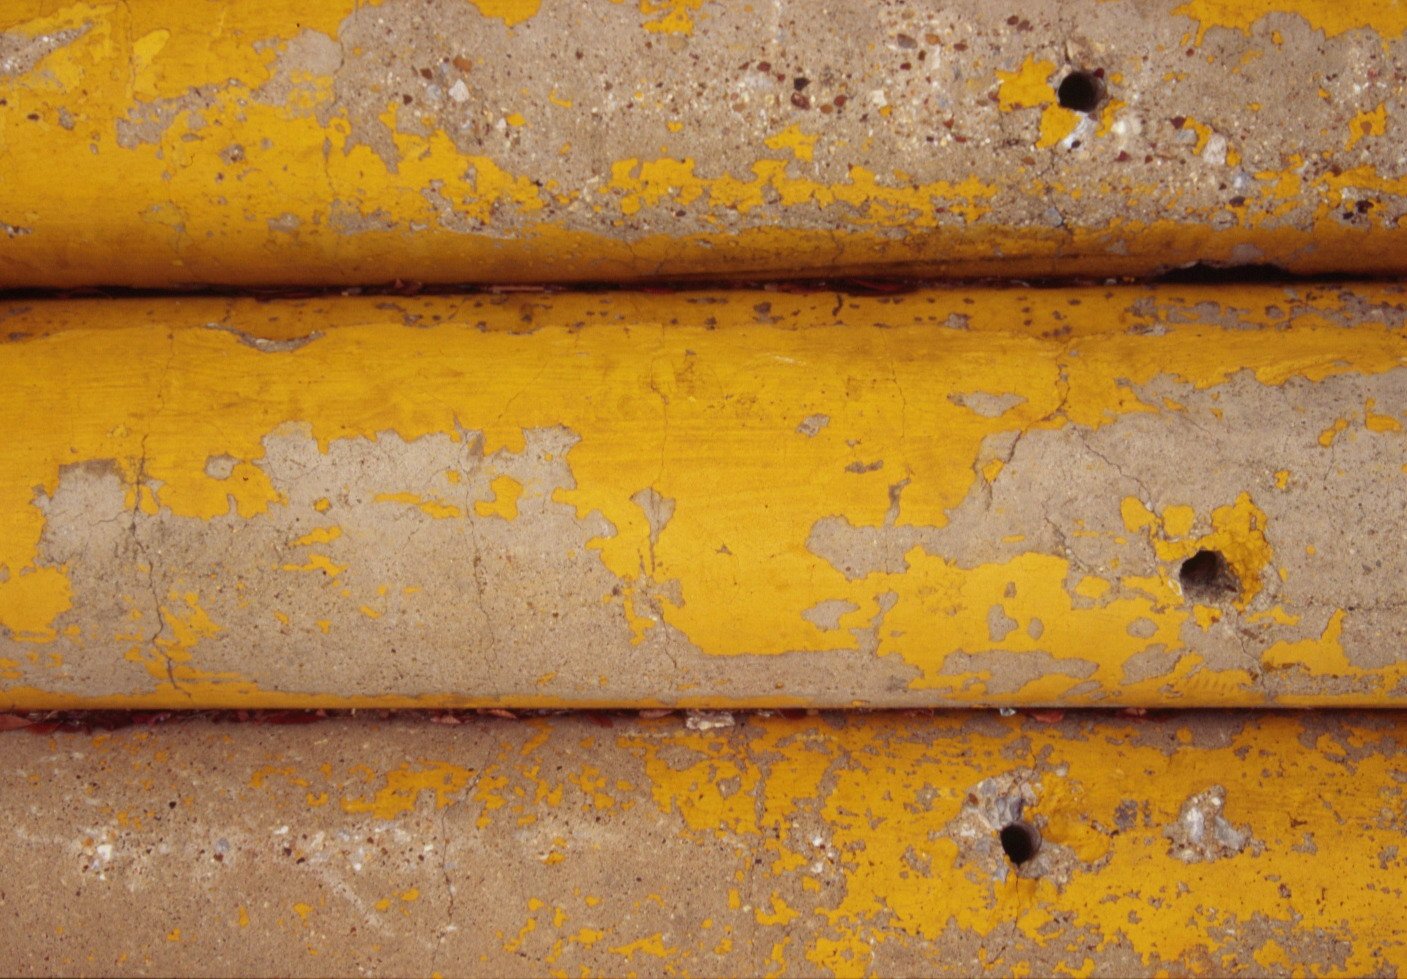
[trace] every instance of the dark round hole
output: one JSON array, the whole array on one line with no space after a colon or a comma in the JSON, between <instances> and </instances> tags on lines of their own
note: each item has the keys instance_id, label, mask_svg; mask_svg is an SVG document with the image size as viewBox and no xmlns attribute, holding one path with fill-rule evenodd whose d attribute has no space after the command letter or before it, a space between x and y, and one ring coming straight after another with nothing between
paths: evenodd
<instances>
[{"instance_id":1,"label":"dark round hole","mask_svg":"<svg viewBox=\"0 0 1407 979\"><path fill-rule=\"evenodd\" d=\"M1184 562L1177 573L1184 596L1197 601L1208 602L1224 601L1235 597L1240 592L1236 576L1223 556L1218 551L1202 549Z\"/></svg>"},{"instance_id":2,"label":"dark round hole","mask_svg":"<svg viewBox=\"0 0 1407 979\"><path fill-rule=\"evenodd\" d=\"M1000 831L999 837L1003 850L1010 861L1015 865L1020 866L1034 857L1039 851L1041 843L1039 832L1031 824L1024 821L1017 821L1004 826Z\"/></svg>"},{"instance_id":3,"label":"dark round hole","mask_svg":"<svg viewBox=\"0 0 1407 979\"><path fill-rule=\"evenodd\" d=\"M1084 113L1092 112L1103 99L1103 84L1094 72L1076 70L1067 75L1057 86L1058 105L1071 110Z\"/></svg>"}]
</instances>

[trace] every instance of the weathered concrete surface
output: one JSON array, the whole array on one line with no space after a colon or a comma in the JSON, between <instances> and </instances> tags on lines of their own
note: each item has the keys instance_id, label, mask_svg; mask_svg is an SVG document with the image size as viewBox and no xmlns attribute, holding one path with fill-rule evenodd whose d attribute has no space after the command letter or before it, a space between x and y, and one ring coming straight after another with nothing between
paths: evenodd
<instances>
[{"instance_id":1,"label":"weathered concrete surface","mask_svg":"<svg viewBox=\"0 0 1407 979\"><path fill-rule=\"evenodd\" d=\"M334 299L276 302L178 300L7 305L0 356L0 707L473 705L1398 704L1407 690L1407 582L1406 294L1397 287L929 291L881 298L766 292Z\"/></svg>"},{"instance_id":2,"label":"weathered concrete surface","mask_svg":"<svg viewBox=\"0 0 1407 979\"><path fill-rule=\"evenodd\" d=\"M679 715L653 721L580 717L509 721L484 718L451 729L422 721L333 721L297 728L195 723L95 735L1 734L0 970L9 975L491 975L1031 974L1395 975L1407 967L1401 928L1407 721L1397 714L1184 714L1166 720L1068 717L1057 725L987 714L737 718L734 726L691 731ZM1018 868L1005 856L998 833L1014 819L1039 831L1041 850Z\"/></svg>"},{"instance_id":3,"label":"weathered concrete surface","mask_svg":"<svg viewBox=\"0 0 1407 979\"><path fill-rule=\"evenodd\" d=\"M214 17L207 3L137 0L109 5L9 0L0 22L0 286L230 284L601 280L656 276L848 275L882 270L921 274L1108 275L1147 272L1191 262L1271 263L1302 271L1405 272L1407 14L1400 3L1371 0L1121 0L824 4L816 0L539 3L534 0L279 0L230 6ZM1089 73L1100 101L1087 113L1061 106L1057 89L1073 71Z\"/></svg>"}]
</instances>

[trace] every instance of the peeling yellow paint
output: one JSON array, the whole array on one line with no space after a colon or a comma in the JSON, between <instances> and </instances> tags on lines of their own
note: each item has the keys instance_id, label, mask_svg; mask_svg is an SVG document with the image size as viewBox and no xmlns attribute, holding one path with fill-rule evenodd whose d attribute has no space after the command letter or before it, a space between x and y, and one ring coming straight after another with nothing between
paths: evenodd
<instances>
[{"instance_id":1,"label":"peeling yellow paint","mask_svg":"<svg viewBox=\"0 0 1407 979\"><path fill-rule=\"evenodd\" d=\"M1357 0L1353 2L1338 0L1190 0L1173 11L1198 22L1195 44L1201 45L1208 28L1223 27L1247 33L1265 16L1280 13L1297 15L1330 38L1358 28L1371 28L1385 38L1401 37L1407 29L1407 10L1393 0Z\"/></svg>"},{"instance_id":2,"label":"peeling yellow paint","mask_svg":"<svg viewBox=\"0 0 1407 979\"><path fill-rule=\"evenodd\" d=\"M1272 563L1273 553L1265 535L1266 515L1253 501L1249 493L1242 492L1232 504L1215 508L1209 516L1210 534L1188 537L1194 527L1195 515L1190 508L1179 505L1168 507L1160 519L1135 498L1126 498L1121 505L1125 524L1130 531L1147 531L1160 560L1169 563L1180 562L1203 550L1214 551L1223 556L1241 582L1241 592L1236 604L1243 610L1261 589L1261 574Z\"/></svg>"},{"instance_id":3,"label":"peeling yellow paint","mask_svg":"<svg viewBox=\"0 0 1407 979\"><path fill-rule=\"evenodd\" d=\"M439 762L413 768L409 762L401 768L384 774L386 784L371 799L344 797L341 801L341 809L350 813L366 812L378 819L389 820L413 809L422 791L431 793L436 809L449 805L454 796L466 788L472 777L471 771L452 764ZM414 900L413 896L409 898L402 896L402 900Z\"/></svg>"},{"instance_id":4,"label":"peeling yellow paint","mask_svg":"<svg viewBox=\"0 0 1407 979\"><path fill-rule=\"evenodd\" d=\"M1261 657L1262 664L1271 669L1281 669L1289 667L1299 667L1316 676L1354 676L1359 670L1344 657L1340 641L1345 613L1341 609L1334 612L1323 634L1316 639L1309 639L1297 642L1283 642L1270 647Z\"/></svg>"},{"instance_id":5,"label":"peeling yellow paint","mask_svg":"<svg viewBox=\"0 0 1407 979\"><path fill-rule=\"evenodd\" d=\"M806 940L805 961L845 976L870 972L875 946L891 929L938 944L949 927L985 935L1010 926L1038 947L1052 931L1046 909L1056 909L1097 935L1121 934L1142 962L1188 963L1209 940L1205 894L1236 895L1221 902L1241 918L1262 913L1287 935L1310 929L1372 928L1392 897L1336 873L1324 876L1314 856L1276 862L1273 875L1251 870L1260 863L1251 852L1196 864L1193 874L1170 853L1161 828L1175 821L1184 799L1215 781L1227 786L1227 817L1234 823L1249 821L1251 834L1273 852L1319 837L1339 838L1341 813L1311 804L1317 789L1282 794L1269 789L1263 759L1295 756L1295 780L1312 786L1341 763L1335 756L1299 746L1293 732L1299 722L1287 716L1246 724L1223 745L1195 747L1187 742L1172 751L1140 736L1137 724L1097 726L1087 739L1072 739L1035 724L1014 725L990 743L970 734L948 740L910 739L900 733L911 721L894 717L849 724L821 738L817 722L760 725L751 731L746 748L705 734L643 732L623 735L617 743L644 758L660 812L678 815L699 837L739 841L745 854L762 851L787 870L749 871L749 875L786 882L805 874L815 853L810 840L788 832L813 798L819 800L825 844L840 854L844 891L837 905L818 911L826 923ZM1055 755L1035 776L1041 788L1026 818L1039 822L1044 839L1066 848L1085 866L1062 885L1048 879L982 873L964 858L965 839L942 832L982 776L1011 769L1054 749ZM1387 779L1394 763L1389 754L1369 754L1344 779ZM740 806L724 796L713 770L741 767L746 773ZM1370 816L1358 826L1375 837L1365 855L1395 839L1395 827ZM1130 832L1110 832L1132 793L1147 806ZM1349 946L1345 972L1373 971L1372 953L1361 944ZM961 732L961 717L936 718L938 730ZM1002 753L1008 739L1023 738L1019 759ZM1102 776L1113 770L1137 774L1137 784ZM933 866L916 873L910 856L915 851ZM1369 792L1361 800L1365 814L1380 808ZM1190 971L1219 972L1215 957ZM834 770L826 763L841 756L851 760ZM727 904L739 907L738 891L732 888ZM1302 898L1333 893L1323 904Z\"/></svg>"},{"instance_id":6,"label":"peeling yellow paint","mask_svg":"<svg viewBox=\"0 0 1407 979\"><path fill-rule=\"evenodd\" d=\"M639 11L646 19L642 25L646 31L669 34L690 35L694 32L694 16L710 0L639 0Z\"/></svg>"},{"instance_id":7,"label":"peeling yellow paint","mask_svg":"<svg viewBox=\"0 0 1407 979\"><path fill-rule=\"evenodd\" d=\"M1215 703L1264 702L1239 670L1195 679L1197 649L1179 636L1194 614L1176 588L1176 565L1204 547L1222 552L1241 582L1240 608L1259 594L1263 575L1281 573L1267 539L1264 475L1207 513L1180 504L1155 514L1136 499L1123 501L1126 529L1148 535L1163 568L1148 580L1118 571L1074 578L1066 556L1034 552L967 568L916 547L903 569L850 579L806 548L817 519L837 513L861 530L945 526L979 480L1008 478L989 456L992 438L1078 426L1092 431L1129 415L1175 411L1137 391L1155 378L1207 393L1241 372L1266 386L1396 370L1407 350L1402 331L1370 319L1359 320L1346 344L1340 292L1314 293L1286 324L1282 289L1246 286L1215 291L1217 310L1234 310L1241 329L1225 331L1191 315L1209 293L1171 288L924 292L879 298L761 292L675 296L565 296L473 300L426 298L319 300L269 307L201 298L12 307L6 326L27 338L0 348L1 429L15 433L0 471L0 622L26 644L53 644L72 592L65 569L38 560L45 519L35 494L53 495L65 465L110 465L136 506L193 519L231 518L205 460L224 455L259 469L266 436L292 421L305 425L325 452L333 440L394 432L404 439L482 431L484 454L522 450L525 430L561 427L578 439L565 456L575 483L551 496L583 518L599 512L614 530L589 545L622 586L602 601L629 619L637 642L665 623L709 656L849 650L880 613L879 595L896 595L873 653L915 666L913 688L956 699L994 700L989 671L950 668L955 652L1043 653L1093 672L1045 675L1008 696L1036 701L1132 695L1122 664L1153 642L1183 656L1175 672L1139 689L1150 699L1167 683ZM12 705L422 705L462 703L474 693L336 695L260 688L259 678L201 669L201 643L230 627L202 608L204 584L161 601L163 639L137 621L117 624L144 691L86 698L45 689L20 659L4 666L0 697ZM375 499L445 518L516 517L525 486L501 475L471 513L440 498L390 487ZM1021 396L1022 402L992 418L959 405L934 377L962 376L962 391ZM224 317L268 339L321 335L298 348L270 354L203 324ZM338 574L335 528L316 529L328 539L294 568ZM674 518L660 533L634 498L647 486L672 503ZM849 604L842 628L822 629L801 613L824 600ZM555 707L564 694L535 686L514 702ZM1024 626L994 641L988 620L994 609ZM1401 301L1390 285L1362 287L1353 301ZM1399 674L1396 667L1354 673L1386 692ZM536 383L547 365L570 365L572 383ZM433 330L402 325L403 312L442 319ZM649 601L661 582L676 582L681 600ZM814 437L796 430L812 414L830 419ZM389 614L386 593L362 610L371 619ZM908 438L905 424L944 434L941 440ZM289 505L269 485L263 513ZM1146 618L1153 638L1128 635L1127 625ZM750 702L787 703L785 690ZM366 390L396 391L396 397L366 399ZM965 329L937 329L960 315ZM1139 311L1150 303L1179 317Z\"/></svg>"},{"instance_id":8,"label":"peeling yellow paint","mask_svg":"<svg viewBox=\"0 0 1407 979\"><path fill-rule=\"evenodd\" d=\"M784 206L813 203L823 208L843 204L856 209L855 221L859 224L890 224L901 214L915 227L938 227L938 213L953 212L973 220L985 211L976 201L996 194L996 187L971 177L959 182L940 180L916 187L891 187L880 183L875 173L859 166L850 167L847 182L828 184L807 178L793 178L786 174L786 160L759 160L752 165L753 179L743 180L730 175L704 179L695 174L695 161L688 158L645 161L634 159L617 161L612 167L610 187L621 192L619 207L628 216L667 200L686 206L706 197L711 207L729 209L744 214L765 204L768 192L777 194ZM935 201L945 202L940 211L934 207Z\"/></svg>"},{"instance_id":9,"label":"peeling yellow paint","mask_svg":"<svg viewBox=\"0 0 1407 979\"><path fill-rule=\"evenodd\" d=\"M542 0L469 0L486 17L500 19L510 27L529 19L537 14Z\"/></svg>"},{"instance_id":10,"label":"peeling yellow paint","mask_svg":"<svg viewBox=\"0 0 1407 979\"><path fill-rule=\"evenodd\" d=\"M305 564L288 564L282 565L282 570L289 571L320 571L331 577L335 577L346 569L346 565L339 565L332 561L328 556L320 554L310 554Z\"/></svg>"}]
</instances>

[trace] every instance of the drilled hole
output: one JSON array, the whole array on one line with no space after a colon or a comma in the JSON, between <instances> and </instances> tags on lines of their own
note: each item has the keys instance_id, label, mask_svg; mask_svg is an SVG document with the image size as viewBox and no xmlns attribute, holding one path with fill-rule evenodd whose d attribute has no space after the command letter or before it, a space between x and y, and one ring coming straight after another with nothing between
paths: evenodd
<instances>
[{"instance_id":1,"label":"drilled hole","mask_svg":"<svg viewBox=\"0 0 1407 979\"><path fill-rule=\"evenodd\" d=\"M1057 97L1060 106L1077 112L1086 113L1092 112L1103 100L1104 90L1102 81L1095 72L1076 70L1067 75L1057 86Z\"/></svg>"},{"instance_id":2,"label":"drilled hole","mask_svg":"<svg viewBox=\"0 0 1407 979\"><path fill-rule=\"evenodd\" d=\"M1236 577L1225 558L1218 551L1202 549L1184 562L1177 573L1184 596L1195 601L1206 602L1226 601L1237 596L1239 589Z\"/></svg>"},{"instance_id":3,"label":"drilled hole","mask_svg":"<svg viewBox=\"0 0 1407 979\"><path fill-rule=\"evenodd\" d=\"M1039 851L1041 844L1040 834L1033 825L1024 821L1018 821L1005 825L1000 831L999 837L1004 852L1013 865L1019 866L1032 859Z\"/></svg>"}]
</instances>

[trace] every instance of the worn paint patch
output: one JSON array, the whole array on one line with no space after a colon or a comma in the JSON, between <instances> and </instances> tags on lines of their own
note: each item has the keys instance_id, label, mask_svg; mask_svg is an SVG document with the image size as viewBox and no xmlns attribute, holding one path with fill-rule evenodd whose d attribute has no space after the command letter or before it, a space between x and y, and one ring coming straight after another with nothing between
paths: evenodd
<instances>
[{"instance_id":1,"label":"worn paint patch","mask_svg":"<svg viewBox=\"0 0 1407 979\"><path fill-rule=\"evenodd\" d=\"M1395 39L1407 32L1407 12L1390 0L1361 0L1345 3L1332 0L1190 0L1173 11L1198 21L1196 43L1201 44L1209 28L1224 27L1247 32L1262 19L1273 14L1287 14L1301 17L1315 30L1322 31L1328 39L1350 31L1369 28L1386 39Z\"/></svg>"}]
</instances>

